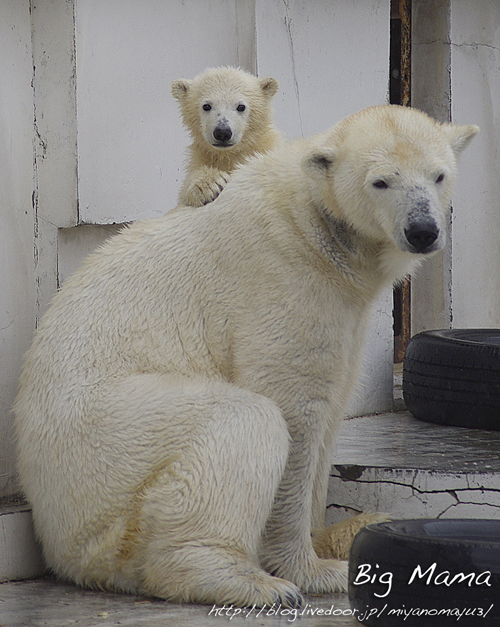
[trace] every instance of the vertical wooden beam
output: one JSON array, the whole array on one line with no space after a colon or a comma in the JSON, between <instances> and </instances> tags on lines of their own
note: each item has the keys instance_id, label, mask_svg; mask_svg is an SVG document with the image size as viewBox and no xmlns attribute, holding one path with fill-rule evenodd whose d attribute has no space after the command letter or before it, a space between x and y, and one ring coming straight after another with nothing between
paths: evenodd
<instances>
[{"instance_id":1,"label":"vertical wooden beam","mask_svg":"<svg viewBox=\"0 0 500 627\"><path fill-rule=\"evenodd\" d=\"M411 106L411 0L391 0L391 31L390 54L390 100L391 104ZM406 347L411 337L411 280L409 278L395 288L393 293L394 343L394 360L397 364L403 360Z\"/></svg>"}]
</instances>

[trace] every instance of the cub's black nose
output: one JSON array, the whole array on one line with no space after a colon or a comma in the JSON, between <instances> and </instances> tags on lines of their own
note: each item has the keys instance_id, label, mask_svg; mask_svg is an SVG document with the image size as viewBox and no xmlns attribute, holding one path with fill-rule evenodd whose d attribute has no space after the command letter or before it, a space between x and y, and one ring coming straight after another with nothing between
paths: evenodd
<instances>
[{"instance_id":1,"label":"cub's black nose","mask_svg":"<svg viewBox=\"0 0 500 627\"><path fill-rule=\"evenodd\" d=\"M222 143L226 143L230 140L232 136L232 132L230 127L226 125L219 125L214 129L213 133L214 139L218 142Z\"/></svg>"},{"instance_id":2,"label":"cub's black nose","mask_svg":"<svg viewBox=\"0 0 500 627\"><path fill-rule=\"evenodd\" d=\"M439 235L439 230L436 224L433 220L421 220L412 223L405 231L405 236L412 249L411 252L418 253L422 253L431 252L432 247Z\"/></svg>"}]
</instances>

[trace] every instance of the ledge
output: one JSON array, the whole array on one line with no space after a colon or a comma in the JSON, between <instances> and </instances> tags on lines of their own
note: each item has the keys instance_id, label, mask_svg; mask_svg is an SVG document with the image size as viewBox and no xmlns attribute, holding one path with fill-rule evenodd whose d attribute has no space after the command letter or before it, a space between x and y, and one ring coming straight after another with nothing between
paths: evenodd
<instances>
[{"instance_id":1,"label":"ledge","mask_svg":"<svg viewBox=\"0 0 500 627\"><path fill-rule=\"evenodd\" d=\"M327 505L327 524L337 522L361 511L374 512L385 512L396 518L450 517L475 518L500 518L500 432L440 426L418 421L407 412L351 419L344 422L339 436L338 451L334 458L330 475Z\"/></svg>"},{"instance_id":2,"label":"ledge","mask_svg":"<svg viewBox=\"0 0 500 627\"><path fill-rule=\"evenodd\" d=\"M20 580L35 577L42 575L45 569L40 547L35 537L30 508L26 505L0 507L0 582L11 580Z\"/></svg>"}]
</instances>

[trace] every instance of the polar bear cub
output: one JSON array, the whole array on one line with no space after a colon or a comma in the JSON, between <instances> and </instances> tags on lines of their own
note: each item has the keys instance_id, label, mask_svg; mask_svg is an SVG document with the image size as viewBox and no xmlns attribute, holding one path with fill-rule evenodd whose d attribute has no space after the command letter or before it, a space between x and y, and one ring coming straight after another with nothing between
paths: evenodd
<instances>
[{"instance_id":1,"label":"polar bear cub","mask_svg":"<svg viewBox=\"0 0 500 627\"><path fill-rule=\"evenodd\" d=\"M277 603L291 607L301 604L301 592L326 593L346 589L346 563L317 557L311 536L323 527L328 474L336 430L354 385L370 305L383 287L397 281L445 244L445 228L458 156L478 130L475 126L438 124L421 112L396 106L379 106L356 113L321 135L282 146L252 159L234 173L224 192L208 208L181 209L163 218L136 223L112 238L64 284L41 323L26 360L15 407L20 479L32 506L35 526L49 566L60 576L84 585L151 595L179 602L224 603L247 606Z\"/></svg>"},{"instance_id":2,"label":"polar bear cub","mask_svg":"<svg viewBox=\"0 0 500 627\"><path fill-rule=\"evenodd\" d=\"M179 204L198 207L211 202L225 186L232 171L247 158L258 152L264 152L275 146L282 139L273 124L272 98L279 87L275 78L258 78L243 70L231 67L209 68L192 80L180 79L172 83L172 93L180 104L183 121L193 140L189 149L190 155L186 176L180 191L178 200Z\"/></svg>"}]
</instances>

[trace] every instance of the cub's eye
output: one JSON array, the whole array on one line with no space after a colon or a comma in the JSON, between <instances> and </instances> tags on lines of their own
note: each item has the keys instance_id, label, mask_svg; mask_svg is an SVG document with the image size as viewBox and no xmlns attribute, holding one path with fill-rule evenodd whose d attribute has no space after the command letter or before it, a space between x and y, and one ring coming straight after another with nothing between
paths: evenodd
<instances>
[{"instance_id":1,"label":"cub's eye","mask_svg":"<svg viewBox=\"0 0 500 627\"><path fill-rule=\"evenodd\" d=\"M441 183L444 179L446 174L442 173L436 178L436 183Z\"/></svg>"},{"instance_id":2,"label":"cub's eye","mask_svg":"<svg viewBox=\"0 0 500 627\"><path fill-rule=\"evenodd\" d=\"M383 180L381 179L374 182L373 181L373 186L378 189L386 189L389 187L387 183Z\"/></svg>"},{"instance_id":3,"label":"cub's eye","mask_svg":"<svg viewBox=\"0 0 500 627\"><path fill-rule=\"evenodd\" d=\"M236 108L236 109L238 112L242 112L246 110L246 106L243 104L239 104Z\"/></svg>"},{"instance_id":4,"label":"cub's eye","mask_svg":"<svg viewBox=\"0 0 500 627\"><path fill-rule=\"evenodd\" d=\"M205 111L209 111L213 108L212 107L210 104L206 103L204 105L203 103L202 109Z\"/></svg>"}]
</instances>

